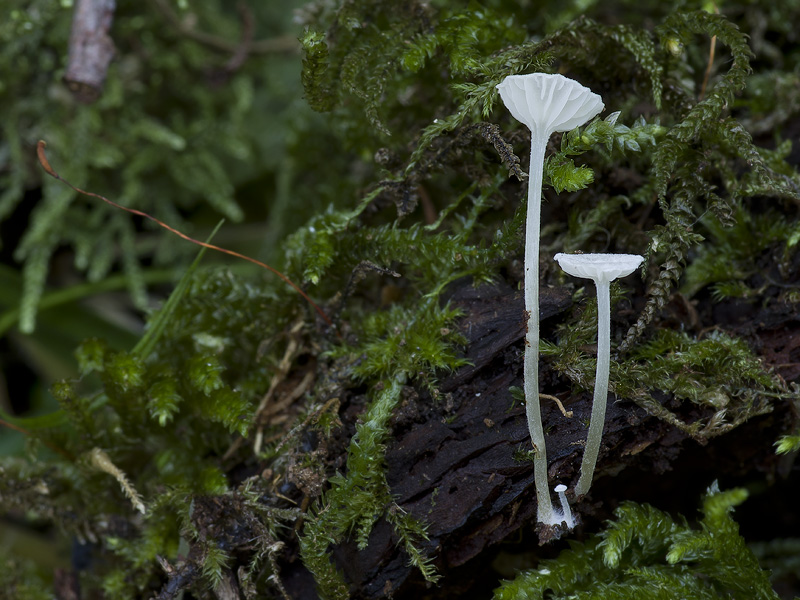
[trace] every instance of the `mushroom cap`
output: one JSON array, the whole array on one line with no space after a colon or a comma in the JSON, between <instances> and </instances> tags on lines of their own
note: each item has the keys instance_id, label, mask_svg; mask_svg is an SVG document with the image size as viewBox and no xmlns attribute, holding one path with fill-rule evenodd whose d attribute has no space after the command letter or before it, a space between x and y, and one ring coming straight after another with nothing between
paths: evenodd
<instances>
[{"instance_id":1,"label":"mushroom cap","mask_svg":"<svg viewBox=\"0 0 800 600\"><path fill-rule=\"evenodd\" d=\"M557 493L565 492L567 490L567 486L563 484L560 484L554 488L554 491Z\"/></svg>"},{"instance_id":2,"label":"mushroom cap","mask_svg":"<svg viewBox=\"0 0 800 600\"><path fill-rule=\"evenodd\" d=\"M558 253L554 257L564 272L576 277L592 279L598 282L609 282L621 277L629 275L640 266L643 260L642 255L604 253L600 254L570 254Z\"/></svg>"},{"instance_id":3,"label":"mushroom cap","mask_svg":"<svg viewBox=\"0 0 800 600\"><path fill-rule=\"evenodd\" d=\"M500 84L496 86L505 105L515 118L526 125L532 132L549 137L551 133L568 131L585 123L598 114L604 107L601 97L579 83L560 74L533 73L533 74L507 76Z\"/></svg>"}]
</instances>

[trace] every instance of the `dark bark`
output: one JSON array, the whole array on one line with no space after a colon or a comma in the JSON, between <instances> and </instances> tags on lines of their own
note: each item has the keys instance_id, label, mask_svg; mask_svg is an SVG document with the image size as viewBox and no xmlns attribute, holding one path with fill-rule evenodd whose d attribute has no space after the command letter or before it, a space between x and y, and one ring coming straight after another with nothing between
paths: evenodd
<instances>
[{"instance_id":1,"label":"dark bark","mask_svg":"<svg viewBox=\"0 0 800 600\"><path fill-rule=\"evenodd\" d=\"M515 459L515 450L531 448L523 406L514 404L508 387L522 385L522 294L500 286L473 288L467 284L455 291L449 301L464 311L461 328L468 341L467 356L473 362L439 384L442 396L437 404L422 392L409 391L393 422L394 439L389 443L386 455L388 481L397 503L427 525L430 539L424 546L445 578L438 588L427 585L409 564L390 525L381 520L374 528L365 552L348 542L335 549L334 560L350 583L354 598L384 598L390 590L395 598L452 598L467 593L486 597L497 584L497 571L490 565L500 546L521 551L537 551L539 544L553 541L561 532L535 527L536 505L532 463ZM692 516L701 493L716 478L732 481L756 470L776 474L779 462L772 451L772 441L791 426L785 405L777 412L754 420L704 446L632 403L610 399L593 489L587 497L571 506L580 524L570 537L582 535L581 521L595 531L622 500L648 501ZM551 484L565 483L572 489L577 478L591 405L591 392L569 392L570 384L552 371L544 360L541 371L541 390L558 390L572 418L565 417L555 403L542 398ZM541 296L542 330L547 338L558 316L572 305L567 290L544 289ZM295 600L316 597L310 576L297 562L285 570L289 592ZM778 329L797 331L797 314L786 315L778 323L761 321L758 333L762 352L771 357L768 345ZM699 407L682 405L663 395L659 400L687 423L706 415ZM742 446L740 439L759 439L757 443Z\"/></svg>"},{"instance_id":2,"label":"dark bark","mask_svg":"<svg viewBox=\"0 0 800 600\"><path fill-rule=\"evenodd\" d=\"M80 583L76 572L68 569L57 568L54 572L54 580L53 584L56 600L81 600L82 597L81 592Z\"/></svg>"}]
</instances>

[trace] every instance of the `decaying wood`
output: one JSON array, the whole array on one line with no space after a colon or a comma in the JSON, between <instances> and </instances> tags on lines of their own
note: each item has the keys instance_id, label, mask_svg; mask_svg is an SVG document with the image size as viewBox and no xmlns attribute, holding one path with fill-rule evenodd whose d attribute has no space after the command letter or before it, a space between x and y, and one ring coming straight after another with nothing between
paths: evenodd
<instances>
[{"instance_id":1,"label":"decaying wood","mask_svg":"<svg viewBox=\"0 0 800 600\"><path fill-rule=\"evenodd\" d=\"M53 585L56 600L81 600L81 591L80 584L77 573L75 571L59 568L54 570L54 580Z\"/></svg>"},{"instance_id":2,"label":"decaying wood","mask_svg":"<svg viewBox=\"0 0 800 600\"><path fill-rule=\"evenodd\" d=\"M109 34L115 8L115 0L76 0L74 10L69 45L68 62L64 80L72 93L82 102L91 103L101 96L109 65L115 53L114 44Z\"/></svg>"},{"instance_id":3,"label":"decaying wood","mask_svg":"<svg viewBox=\"0 0 800 600\"><path fill-rule=\"evenodd\" d=\"M533 549L559 531L535 529L536 498L532 463L515 457L515 451L531 449L523 405L515 404L508 387L521 386L524 325L521 293L499 286L486 286L476 289L467 285L455 291L449 302L464 312L460 327L468 342L465 353L472 363L439 384L441 396L436 403L422 392L411 390L393 420L394 439L388 443L386 457L388 482L397 503L427 525L430 540L424 545L448 583L448 591L431 589L409 563L391 526L380 519L370 537L367 551L358 551L354 543L344 543L333 549L335 563L349 581L354 598L384 599L388 588L396 600L428 594L431 598L458 597L458 588L474 592L483 572L496 579L490 567L493 547L516 537ZM619 501L630 497L632 477L641 489L641 478L649 479L645 489L686 496L689 515L702 490L714 479L714 473L734 473L765 459L741 448L725 446L727 436L702 447L681 432L629 402L613 402L608 407L604 436L593 488L588 497L572 506L579 519L605 520ZM547 435L550 481L573 487L577 478L591 405L591 392L576 392L562 401L574 417L566 418L555 402L542 402L543 421ZM543 331L550 330L572 304L567 290L543 290L541 305ZM315 598L313 579L297 560L285 568L287 588L294 599ZM688 483L668 479L674 462L688 453L696 457L680 474L696 469L694 480L701 483L687 491ZM569 384L547 368L545 360L540 379L542 392L570 389ZM742 427L772 427L768 435L776 436L775 418L767 416ZM680 407L687 422L701 416L697 407ZM464 587L450 583L459 578Z\"/></svg>"}]
</instances>

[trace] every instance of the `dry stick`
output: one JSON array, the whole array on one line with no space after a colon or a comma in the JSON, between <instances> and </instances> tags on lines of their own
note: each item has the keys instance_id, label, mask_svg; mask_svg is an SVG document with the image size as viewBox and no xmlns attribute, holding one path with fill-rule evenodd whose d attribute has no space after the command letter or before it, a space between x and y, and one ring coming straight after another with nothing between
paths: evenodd
<instances>
[{"instance_id":1,"label":"dry stick","mask_svg":"<svg viewBox=\"0 0 800 600\"><path fill-rule=\"evenodd\" d=\"M710 49L708 61L700 91L698 97L698 101L702 101L704 97L706 89L710 76L715 56L716 36L715 34L711 39L710 44ZM714 2L714 10L715 14L719 14L719 9Z\"/></svg>"},{"instance_id":2,"label":"dry stick","mask_svg":"<svg viewBox=\"0 0 800 600\"><path fill-rule=\"evenodd\" d=\"M178 32L184 36L217 51L234 54L237 50L237 45L225 39L212 34L197 30L183 22L178 14L173 11L167 0L152 0L153 4ZM295 36L285 35L275 38L252 41L249 45L249 54L288 53L298 52L300 46Z\"/></svg>"},{"instance_id":3,"label":"dry stick","mask_svg":"<svg viewBox=\"0 0 800 600\"><path fill-rule=\"evenodd\" d=\"M256 411L253 419L253 423L257 424L256 435L254 443L254 454L259 454L263 441L263 435L265 416L265 412L279 384L285 380L287 376L300 344L297 339L297 335L302 327L302 323L298 322L290 331L291 337L288 343L283 357L279 364L278 369L271 382L268 391L263 397Z\"/></svg>"},{"instance_id":4,"label":"dry stick","mask_svg":"<svg viewBox=\"0 0 800 600\"><path fill-rule=\"evenodd\" d=\"M263 421L287 408L295 401L301 397L309 388L315 376L314 370L308 370L299 384L278 401L271 404L261 414L261 420ZM259 428L263 429L265 423L262 423ZM275 422L273 418L270 422ZM284 417L287 415L278 415Z\"/></svg>"},{"instance_id":5,"label":"dry stick","mask_svg":"<svg viewBox=\"0 0 800 600\"><path fill-rule=\"evenodd\" d=\"M310 304L329 326L333 327L333 323L319 306L296 284L285 275L267 264L243 254L208 243L197 240L168 225L147 213L120 205L101 195L78 188L60 176L50 165L45 154L46 142L40 140L37 145L37 156L40 163L48 175L64 183L78 193L91 197L97 198L117 208L152 221L161 227L190 242L206 248L227 254L245 260L270 271L276 275L296 291ZM341 335L337 332L337 337Z\"/></svg>"},{"instance_id":6,"label":"dry stick","mask_svg":"<svg viewBox=\"0 0 800 600\"><path fill-rule=\"evenodd\" d=\"M702 84L700 92L698 97L698 101L702 101L704 97L706 89L710 76L713 65L714 57L715 57L716 35L711 38L709 57Z\"/></svg>"},{"instance_id":7,"label":"dry stick","mask_svg":"<svg viewBox=\"0 0 800 600\"><path fill-rule=\"evenodd\" d=\"M101 94L109 65L115 54L114 44L109 34L112 25L115 6L115 0L77 0L74 7L69 44L68 60L64 80L70 90L81 102L90 103L96 100Z\"/></svg>"},{"instance_id":8,"label":"dry stick","mask_svg":"<svg viewBox=\"0 0 800 600\"><path fill-rule=\"evenodd\" d=\"M547 394L539 392L540 398L548 399L554 401L557 405L563 416L570 419L573 415L573 411L567 411L564 406L560 399L552 395Z\"/></svg>"}]
</instances>

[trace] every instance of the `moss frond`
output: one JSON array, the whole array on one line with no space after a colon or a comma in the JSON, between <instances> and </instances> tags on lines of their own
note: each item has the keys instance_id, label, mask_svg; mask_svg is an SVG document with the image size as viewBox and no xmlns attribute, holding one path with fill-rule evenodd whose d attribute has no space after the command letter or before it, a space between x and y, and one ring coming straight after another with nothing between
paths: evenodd
<instances>
[{"instance_id":1,"label":"moss frond","mask_svg":"<svg viewBox=\"0 0 800 600\"><path fill-rule=\"evenodd\" d=\"M573 543L570 550L562 552L558 558L541 561L538 569L524 572L494 591L497 600L589 598L631 599L645 597L671 598L684 597L713 599L718 597L773 599L779 598L769 584L768 578L738 532L738 527L730 515L731 509L747 497L746 490L738 489L721 492L713 485L703 499L703 516L700 522L701 530L693 529L683 518L675 519L651 506L627 502L615 510L615 519L608 522L606 529L591 537L584 543Z\"/></svg>"},{"instance_id":2,"label":"moss frond","mask_svg":"<svg viewBox=\"0 0 800 600\"><path fill-rule=\"evenodd\" d=\"M315 31L307 30L300 39L304 53L303 68L301 76L306 100L313 109L320 112L330 111L335 105L335 97L330 88L330 81L328 77L328 50L324 34Z\"/></svg>"}]
</instances>

